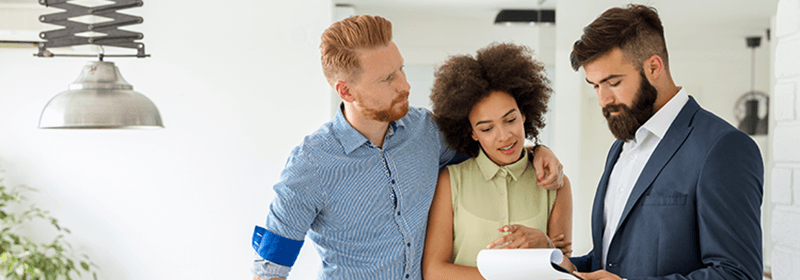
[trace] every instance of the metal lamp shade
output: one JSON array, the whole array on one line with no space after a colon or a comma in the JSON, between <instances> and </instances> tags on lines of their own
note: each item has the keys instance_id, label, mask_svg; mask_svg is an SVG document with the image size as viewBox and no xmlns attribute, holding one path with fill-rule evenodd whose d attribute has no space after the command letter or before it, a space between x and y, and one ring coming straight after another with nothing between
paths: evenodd
<instances>
[{"instance_id":1,"label":"metal lamp shade","mask_svg":"<svg viewBox=\"0 0 800 280\"><path fill-rule=\"evenodd\" d=\"M40 117L39 128L80 129L98 129L151 128L163 128L162 121L158 110L151 100L140 93L133 91L133 87L123 79L118 69L113 62L94 61L86 64L77 80L68 86L68 90L60 93L51 99L45 107Z\"/></svg>"}]
</instances>

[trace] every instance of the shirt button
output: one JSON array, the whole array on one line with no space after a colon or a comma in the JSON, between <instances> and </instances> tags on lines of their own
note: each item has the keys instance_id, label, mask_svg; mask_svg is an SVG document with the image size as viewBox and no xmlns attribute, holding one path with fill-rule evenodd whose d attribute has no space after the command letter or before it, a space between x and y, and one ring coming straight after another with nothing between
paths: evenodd
<instances>
[{"instance_id":1,"label":"shirt button","mask_svg":"<svg viewBox=\"0 0 800 280\"><path fill-rule=\"evenodd\" d=\"M410 247L411 245L411 243L407 243L407 246Z\"/></svg>"},{"instance_id":2,"label":"shirt button","mask_svg":"<svg viewBox=\"0 0 800 280\"><path fill-rule=\"evenodd\" d=\"M395 180L391 180L391 184L395 184Z\"/></svg>"},{"instance_id":3,"label":"shirt button","mask_svg":"<svg viewBox=\"0 0 800 280\"><path fill-rule=\"evenodd\" d=\"M500 193L501 195L505 195L505 190L501 190Z\"/></svg>"},{"instance_id":4,"label":"shirt button","mask_svg":"<svg viewBox=\"0 0 800 280\"><path fill-rule=\"evenodd\" d=\"M400 210L399 212L398 210L397 215L400 216L401 214Z\"/></svg>"},{"instance_id":5,"label":"shirt button","mask_svg":"<svg viewBox=\"0 0 800 280\"><path fill-rule=\"evenodd\" d=\"M501 214L501 218L505 218L507 216L505 214Z\"/></svg>"},{"instance_id":6,"label":"shirt button","mask_svg":"<svg viewBox=\"0 0 800 280\"><path fill-rule=\"evenodd\" d=\"M406 273L405 278L409 278L410 276L411 275L407 274Z\"/></svg>"}]
</instances>

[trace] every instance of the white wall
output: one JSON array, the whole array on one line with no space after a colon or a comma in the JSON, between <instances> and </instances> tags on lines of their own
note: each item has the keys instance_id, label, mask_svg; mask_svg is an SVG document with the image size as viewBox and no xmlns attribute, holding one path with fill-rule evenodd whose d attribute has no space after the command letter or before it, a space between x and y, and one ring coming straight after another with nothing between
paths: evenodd
<instances>
[{"instance_id":1,"label":"white wall","mask_svg":"<svg viewBox=\"0 0 800 280\"><path fill-rule=\"evenodd\" d=\"M777 38L774 60L775 93L773 103L776 109L773 117L776 124L770 138L774 146L774 159L772 171L771 197L767 197L775 204L773 218L771 239L774 246L772 253L772 269L773 279L779 280L800 279L800 236L800 147L796 144L800 136L800 70L797 66L800 62L798 51L800 47L800 0L780 0L778 4L775 34Z\"/></svg>"},{"instance_id":2,"label":"white wall","mask_svg":"<svg viewBox=\"0 0 800 280\"><path fill-rule=\"evenodd\" d=\"M42 190L31 197L42 207L48 209L73 233L69 238L78 250L88 253L99 266L99 279L251 279L249 268L254 255L250 242L254 225L264 223L274 184L290 150L329 118L329 89L319 65L319 36L332 20L332 5L329 0L267 1L236 0L224 2L146 1L144 7L125 11L145 18L144 24L129 28L145 33L144 43L152 57L145 59L106 59L116 63L126 80L156 103L167 128L158 130L40 130L36 128L40 112L49 99L66 88L78 75L87 58L33 58L34 49L0 48L0 121L0 165L7 170L7 185L28 185ZM311 245L305 247L298 265L305 267L294 272L295 279L312 279L319 264ZM10 29L4 16L2 28ZM55 29L50 26L35 31Z\"/></svg>"},{"instance_id":3,"label":"white wall","mask_svg":"<svg viewBox=\"0 0 800 280\"><path fill-rule=\"evenodd\" d=\"M493 24L497 10L461 12L462 10L450 11L428 10L413 10L377 11L355 7L358 14L374 14L383 16L393 22L394 39L401 51L405 60L406 65L428 64L441 65L449 55L472 54L493 42L510 42L526 45L532 48L535 56L547 65L553 65L553 44L547 40L554 30L554 26L498 25Z\"/></svg>"},{"instance_id":4,"label":"white wall","mask_svg":"<svg viewBox=\"0 0 800 280\"><path fill-rule=\"evenodd\" d=\"M356 14L379 15L391 20L393 28L393 39L399 47L405 61L407 77L411 86L409 102L412 106L431 108L429 98L434 81L433 73L452 55L475 55L477 50L495 42L509 42L529 46L534 52L534 56L550 70L554 66L555 26L549 25L532 26L528 25L494 25L494 19L498 10L464 9L425 9L415 8L386 10L388 9L363 8L355 5ZM553 139L549 124L541 132L539 136L543 143L550 145ZM553 119L552 111L545 115L546 122ZM549 77L553 83L552 70Z\"/></svg>"}]
</instances>

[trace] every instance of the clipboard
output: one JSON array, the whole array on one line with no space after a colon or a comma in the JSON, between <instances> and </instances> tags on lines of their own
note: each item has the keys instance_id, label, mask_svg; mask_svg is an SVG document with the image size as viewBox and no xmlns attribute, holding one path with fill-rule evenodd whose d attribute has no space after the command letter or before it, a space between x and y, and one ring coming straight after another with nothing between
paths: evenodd
<instances>
[{"instance_id":1,"label":"clipboard","mask_svg":"<svg viewBox=\"0 0 800 280\"><path fill-rule=\"evenodd\" d=\"M573 280L584 280L579 277L569 272L558 264L562 262L564 257L559 249L485 249L480 251L477 257L477 266L481 275L488 280L558 280L562 279Z\"/></svg>"},{"instance_id":2,"label":"clipboard","mask_svg":"<svg viewBox=\"0 0 800 280\"><path fill-rule=\"evenodd\" d=\"M571 275L579 280L584 280L584 279L576 275L571 273L566 269L557 264L551 262L551 264L555 270L565 273L571 274Z\"/></svg>"}]
</instances>

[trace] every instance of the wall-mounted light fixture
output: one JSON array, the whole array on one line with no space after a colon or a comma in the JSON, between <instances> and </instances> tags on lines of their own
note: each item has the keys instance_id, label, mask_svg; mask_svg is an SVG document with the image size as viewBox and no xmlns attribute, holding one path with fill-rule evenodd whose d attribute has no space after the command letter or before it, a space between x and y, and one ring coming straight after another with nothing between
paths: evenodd
<instances>
[{"instance_id":1,"label":"wall-mounted light fixture","mask_svg":"<svg viewBox=\"0 0 800 280\"><path fill-rule=\"evenodd\" d=\"M751 87L750 91L743 94L736 102L734 109L734 115L739 122L738 128L749 135L767 135L768 131L769 109L769 96L763 92L754 90L755 74L755 49L760 46L761 36L757 37L746 37L747 46L752 49L751 56ZM763 117L759 115L759 108L763 106L766 109Z\"/></svg>"},{"instance_id":2,"label":"wall-mounted light fixture","mask_svg":"<svg viewBox=\"0 0 800 280\"><path fill-rule=\"evenodd\" d=\"M495 19L495 24L505 24L509 25L514 24L528 24L532 25L541 24L555 24L555 10L549 9L504 9L498 13Z\"/></svg>"},{"instance_id":3,"label":"wall-mounted light fixture","mask_svg":"<svg viewBox=\"0 0 800 280\"><path fill-rule=\"evenodd\" d=\"M145 52L144 44L136 41L144 38L142 33L117 29L121 27L142 23L141 17L117 13L118 10L143 6L143 0L105 0L113 4L94 6L84 6L68 0L38 0L41 5L65 10L63 12L41 15L38 21L64 27L60 29L41 32L38 37L46 41L38 42L17 42L21 44L37 43L38 50L37 57L97 57L98 61L88 62L75 82L68 86L68 90L60 93L51 99L42 111L39 122L39 128L80 129L125 128L163 128L162 121L158 110L151 100L140 93L133 91L133 87L124 80L114 63L102 61L109 57L132 57L141 58L150 57ZM93 45L137 49L136 55L107 55L103 53L90 55L72 54L56 54L51 52L50 48L69 47L78 45ZM107 19L107 21L96 23L84 23L75 19L86 16Z\"/></svg>"}]
</instances>

